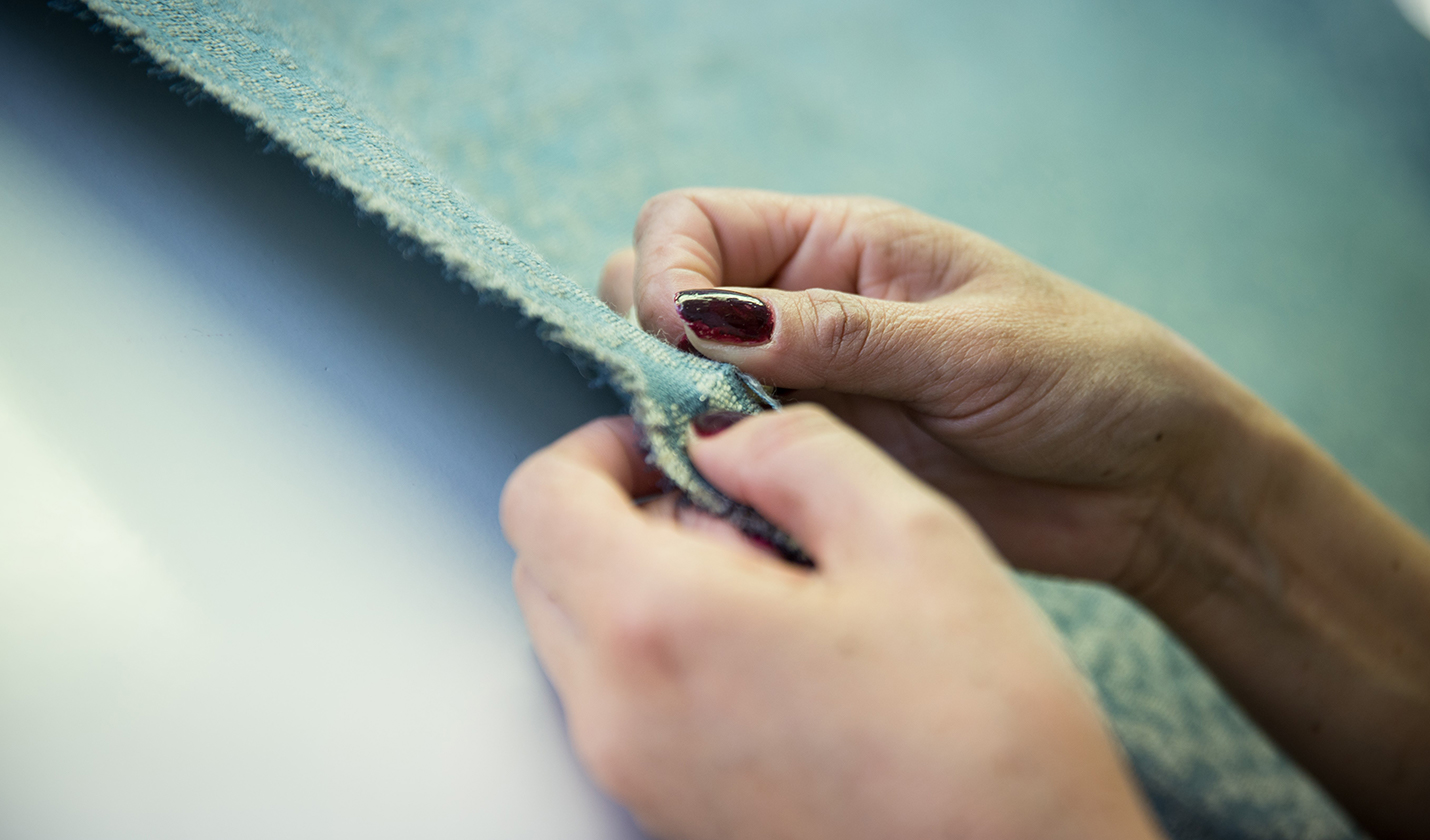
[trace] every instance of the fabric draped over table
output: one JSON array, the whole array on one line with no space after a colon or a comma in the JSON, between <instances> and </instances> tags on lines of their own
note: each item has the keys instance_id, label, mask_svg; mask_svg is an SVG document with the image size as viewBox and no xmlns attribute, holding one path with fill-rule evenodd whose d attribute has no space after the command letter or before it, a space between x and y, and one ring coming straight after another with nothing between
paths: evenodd
<instances>
[{"instance_id":1,"label":"fabric draped over table","mask_svg":"<svg viewBox=\"0 0 1430 840\"><path fill-rule=\"evenodd\" d=\"M477 202L495 208L556 253L561 267L590 277L612 226L629 228L632 214L604 216L605 186L617 195L643 194L663 185L660 167L681 168L659 154L642 155L638 135L678 136L690 159L725 156L719 126L681 136L681 114L652 114L642 103L669 101L693 66L680 51L703 53L705 79L732 75L711 40L754 37L785 11L751 6L749 29L720 29L695 3L598 13L572 2L489 8L453 2L206 2L202 0L88 0L84 5L120 38L138 46L157 67L180 78L183 92L211 96L387 224L395 236L443 264L450 276L536 320L542 335L623 396L648 435L652 461L698 505L778 542L787 540L751 511L733 503L701 478L684 455L689 418L714 408L751 413L774 405L762 387L733 368L679 352L633 326L548 262ZM1024 583L1062 631L1074 659L1095 684L1115 730L1166 828L1177 838L1344 838L1357 834L1329 800L1247 721L1191 657L1147 615L1105 588L1028 577ZM744 170L763 186L800 187L769 167L807 152L820 160L855 160L880 153L862 128L828 122L817 110L791 115L776 92L756 92L743 101L733 81L712 102L772 136L768 157ZM887 123L931 93L927 82L910 75L911 92L888 91L896 106L869 117ZM528 83L556 91L549 110L518 110L512 101ZM793 43L787 53L763 56L798 77L812 61L807 44ZM453 27L480 27L476 50L451 69ZM810 42L838 44L838 35L821 34L817 11L795 3L809 17ZM851 162L851 183L875 188L877 180ZM610 29L609 37L584 37L582 27ZM387 108L372 104L372 90L383 88ZM411 78L426 73L436 81L411 88ZM850 6L841 13L875 15L873 8ZM528 146L525 158L501 143ZM628 69L612 80L607 65ZM838 90L823 95L837 108ZM569 196L550 194L565 182ZM570 47L557 58L544 51Z\"/></svg>"}]
</instances>

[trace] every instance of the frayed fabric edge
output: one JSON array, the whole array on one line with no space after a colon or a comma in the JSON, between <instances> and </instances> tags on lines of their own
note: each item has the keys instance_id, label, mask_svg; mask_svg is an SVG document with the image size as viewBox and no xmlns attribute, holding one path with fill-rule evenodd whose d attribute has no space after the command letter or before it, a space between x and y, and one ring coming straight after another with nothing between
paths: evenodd
<instances>
[{"instance_id":1,"label":"frayed fabric edge","mask_svg":"<svg viewBox=\"0 0 1430 840\"><path fill-rule=\"evenodd\" d=\"M539 323L539 337L564 351L580 366L589 365L621 397L646 435L650 461L697 507L726 521L798 565L814 565L795 541L756 511L724 495L694 469L686 452L690 418L711 410L751 414L779 407L761 385L734 367L682 353L627 322L571 280L563 277L508 229L442 179L414 153L397 141L373 114L332 85L281 36L237 4L200 0L56 0L51 7L94 18L121 42L137 47L160 72L179 79L185 101L212 97L272 145L287 150L315 175L346 193L360 212L381 218L391 234L416 245L454 277Z\"/></svg>"}]
</instances>

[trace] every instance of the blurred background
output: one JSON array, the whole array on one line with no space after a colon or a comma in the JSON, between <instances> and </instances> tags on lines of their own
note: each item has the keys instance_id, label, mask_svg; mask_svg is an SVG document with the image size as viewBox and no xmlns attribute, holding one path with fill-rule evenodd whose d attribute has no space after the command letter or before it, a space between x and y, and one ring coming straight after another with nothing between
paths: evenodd
<instances>
[{"instance_id":1,"label":"blurred background","mask_svg":"<svg viewBox=\"0 0 1430 840\"><path fill-rule=\"evenodd\" d=\"M1430 37L1430 3L1425 0L1396 0L1397 4L1413 25Z\"/></svg>"},{"instance_id":2,"label":"blurred background","mask_svg":"<svg viewBox=\"0 0 1430 840\"><path fill-rule=\"evenodd\" d=\"M474 4L457 0L253 1L264 17L287 27L437 166L568 275L592 287L605 255L626 243L640 203L661 190L690 185L733 185L792 191L882 195L986 233L1058 271L1150 313L1178 330L1300 423L1420 527L1430 527L1430 381L1421 374L1430 352L1430 86L1430 47L1389 0L1201 0L1196 3L1017 0L1002 2L659 2ZM1401 0L1423 18L1424 2Z\"/></svg>"},{"instance_id":3,"label":"blurred background","mask_svg":"<svg viewBox=\"0 0 1430 840\"><path fill-rule=\"evenodd\" d=\"M428 262L404 260L382 229L212 102L186 103L109 35L38 2L0 5L0 837L632 837L634 826L584 780L566 748L557 706L531 655L506 581L511 557L494 518L501 482L522 457L588 417L619 410L506 311L482 306ZM1164 320L1293 419L1411 522L1430 527L1430 43L1410 22L1428 18L1416 0L1161 0L643 3L250 0L246 8L440 171L575 280L592 288L605 255L626 244L641 202L661 190L697 184L885 196L979 230L1067 275ZM1208 703L1221 733L1138 767L1163 816L1181 837L1347 837L1353 832L1308 786L1279 786L1280 817L1260 820L1247 791L1216 786L1216 748L1254 737L1226 710ZM1069 642L1083 667L1116 667L1115 645L1146 630L1130 611ZM1136 755L1181 724L1155 708L1118 732ZM1082 619L1049 589L1039 595L1066 630ZM1198 773L1200 793L1181 801L1176 783ZM1282 772L1264 755L1251 769Z\"/></svg>"}]
</instances>

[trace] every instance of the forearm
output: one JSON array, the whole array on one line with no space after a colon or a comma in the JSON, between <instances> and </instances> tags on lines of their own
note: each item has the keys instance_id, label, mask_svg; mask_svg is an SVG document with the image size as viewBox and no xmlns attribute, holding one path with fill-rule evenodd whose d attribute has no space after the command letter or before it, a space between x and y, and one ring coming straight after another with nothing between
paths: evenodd
<instances>
[{"instance_id":1,"label":"forearm","mask_svg":"<svg viewBox=\"0 0 1430 840\"><path fill-rule=\"evenodd\" d=\"M1164 575L1153 589L1136 594L1195 651L1259 724L1328 788L1367 829L1382 837L1425 836L1430 829L1430 544L1360 487L1298 431L1265 409L1244 419L1216 465L1190 474L1162 507L1149 546L1162 553Z\"/></svg>"}]
</instances>

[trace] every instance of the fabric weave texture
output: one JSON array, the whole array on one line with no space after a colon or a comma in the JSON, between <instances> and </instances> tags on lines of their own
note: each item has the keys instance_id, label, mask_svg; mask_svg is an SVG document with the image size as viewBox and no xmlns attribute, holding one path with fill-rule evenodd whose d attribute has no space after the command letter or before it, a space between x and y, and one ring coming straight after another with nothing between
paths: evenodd
<instances>
[{"instance_id":1,"label":"fabric weave texture","mask_svg":"<svg viewBox=\"0 0 1430 840\"><path fill-rule=\"evenodd\" d=\"M800 552L790 539L753 511L728 499L699 475L684 452L690 418L715 409L751 413L778 406L759 384L730 365L691 357L650 336L610 310L581 287L558 274L514 234L449 185L365 111L259 19L237 5L177 2L92 4L92 9L122 36L140 45L160 66L181 74L300 158L313 171L347 190L361 209L385 220L393 232L420 244L458 278L540 322L542 337L568 350L578 361L589 362L626 400L645 433L652 462L698 507L725 518L794 556Z\"/></svg>"},{"instance_id":2,"label":"fabric weave texture","mask_svg":"<svg viewBox=\"0 0 1430 840\"><path fill-rule=\"evenodd\" d=\"M798 549L754 512L732 502L698 475L684 453L689 419L712 409L751 413L776 406L761 386L732 367L684 354L638 329L557 270L430 165L418 147L340 75L344 57L332 54L332 44L285 23L275 10L231 0L86 0L85 5L119 36L137 45L157 64L242 117L321 176L349 192L360 209L383 219L393 232L419 245L455 277L538 322L543 337L565 349L621 394L648 435L652 461L696 504L791 552ZM1186 652L1150 619L1104 589L1029 578L1025 584L1062 631L1077 662L1095 683L1113 726L1166 828L1177 838L1342 838L1357 834L1327 799L1249 723Z\"/></svg>"}]
</instances>

